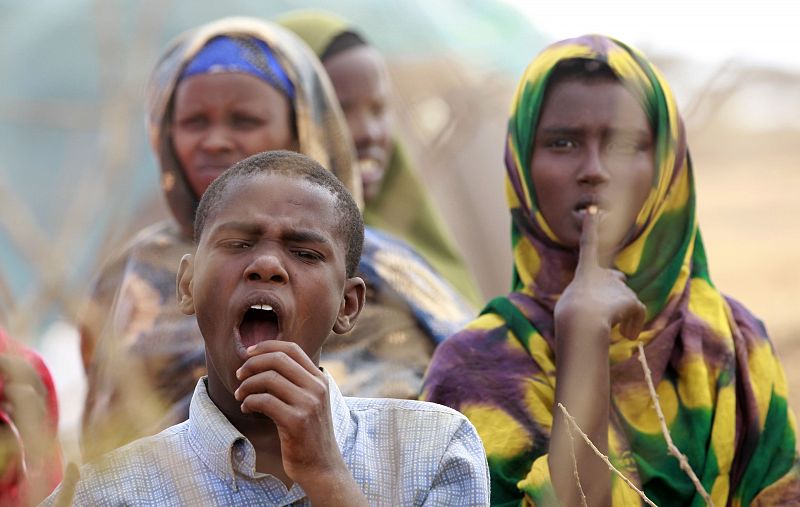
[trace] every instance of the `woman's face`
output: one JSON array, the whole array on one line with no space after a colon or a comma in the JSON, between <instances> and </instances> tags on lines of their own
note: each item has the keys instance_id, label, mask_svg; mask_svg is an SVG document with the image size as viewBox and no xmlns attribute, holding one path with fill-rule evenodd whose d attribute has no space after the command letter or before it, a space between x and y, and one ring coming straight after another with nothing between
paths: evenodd
<instances>
[{"instance_id":1,"label":"woman's face","mask_svg":"<svg viewBox=\"0 0 800 507\"><path fill-rule=\"evenodd\" d=\"M388 72L385 62L377 50L368 46L356 46L324 60L324 66L330 78L347 121L356 148L362 175L364 197L368 200L376 196L388 165L391 152L392 140L391 114L389 106L390 84Z\"/></svg>"},{"instance_id":2,"label":"woman's face","mask_svg":"<svg viewBox=\"0 0 800 507\"><path fill-rule=\"evenodd\" d=\"M197 197L201 197L212 181L233 164L249 156L263 151L283 149L297 151L297 141L291 119L292 108L286 96L257 77L244 73L213 73L190 76L180 82L175 92L171 132L173 148L190 186Z\"/></svg>"},{"instance_id":3,"label":"woman's face","mask_svg":"<svg viewBox=\"0 0 800 507\"><path fill-rule=\"evenodd\" d=\"M555 83L548 92L535 134L531 170L538 207L555 235L568 247L578 247L584 215L589 204L597 206L601 214L601 246L608 252L616 252L627 239L638 213L650 192L655 172L654 138L652 129L642 108L636 99L623 85L611 80L582 81L568 79Z\"/></svg>"}]
</instances>

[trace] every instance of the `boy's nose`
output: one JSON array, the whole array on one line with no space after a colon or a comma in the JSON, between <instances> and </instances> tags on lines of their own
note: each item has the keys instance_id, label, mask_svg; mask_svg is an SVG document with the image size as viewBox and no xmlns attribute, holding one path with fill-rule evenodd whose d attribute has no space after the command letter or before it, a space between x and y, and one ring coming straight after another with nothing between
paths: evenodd
<instances>
[{"instance_id":1,"label":"boy's nose","mask_svg":"<svg viewBox=\"0 0 800 507\"><path fill-rule=\"evenodd\" d=\"M275 284L284 284L288 282L289 276L278 256L271 253L262 253L255 257L247 267L244 274L245 278L250 281L274 283Z\"/></svg>"}]
</instances>

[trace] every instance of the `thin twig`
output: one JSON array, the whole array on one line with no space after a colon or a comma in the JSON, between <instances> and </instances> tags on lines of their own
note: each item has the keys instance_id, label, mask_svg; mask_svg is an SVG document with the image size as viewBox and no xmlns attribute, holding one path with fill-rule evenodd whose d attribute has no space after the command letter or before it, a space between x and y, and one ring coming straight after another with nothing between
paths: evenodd
<instances>
[{"instance_id":1,"label":"thin twig","mask_svg":"<svg viewBox=\"0 0 800 507\"><path fill-rule=\"evenodd\" d=\"M570 452L572 460L573 467L573 471L577 486L579 492L581 497L583 507L588 507L586 498L582 487L578 470L577 465L577 460L575 452L575 444L574 439L573 430L570 424L567 424L567 428L568 434L570 441Z\"/></svg>"},{"instance_id":2,"label":"thin twig","mask_svg":"<svg viewBox=\"0 0 800 507\"><path fill-rule=\"evenodd\" d=\"M639 357L648 387L650 395L656 410L660 424L661 430L667 444L669 454L677 458L681 469L686 473L693 483L696 490L710 507L714 507L713 502L691 467L686 456L675 446L668 429L664 415L660 404L658 395L653 384L652 375L647 362L643 346L641 342L638 343L639 353Z\"/></svg>"},{"instance_id":3,"label":"thin twig","mask_svg":"<svg viewBox=\"0 0 800 507\"><path fill-rule=\"evenodd\" d=\"M618 475L629 487L639 494L640 497L649 505L653 507L659 507L649 499L644 492L640 490L620 471L611 463L607 456L602 453L592 442L590 438L584 433L575 420L561 403L558 403L558 406L564 414L572 427L576 430L595 453L599 457L604 461L608 468Z\"/></svg>"}]
</instances>

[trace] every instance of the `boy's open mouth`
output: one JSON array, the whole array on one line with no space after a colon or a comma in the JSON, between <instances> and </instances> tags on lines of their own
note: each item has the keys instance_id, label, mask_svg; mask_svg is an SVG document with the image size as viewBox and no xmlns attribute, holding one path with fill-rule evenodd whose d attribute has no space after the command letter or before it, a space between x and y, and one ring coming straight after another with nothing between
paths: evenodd
<instances>
[{"instance_id":1,"label":"boy's open mouth","mask_svg":"<svg viewBox=\"0 0 800 507\"><path fill-rule=\"evenodd\" d=\"M278 315L270 304L252 304L246 311L239 326L239 333L241 337L242 345L247 348L263 341L272 340L277 338L279 331Z\"/></svg>"}]
</instances>

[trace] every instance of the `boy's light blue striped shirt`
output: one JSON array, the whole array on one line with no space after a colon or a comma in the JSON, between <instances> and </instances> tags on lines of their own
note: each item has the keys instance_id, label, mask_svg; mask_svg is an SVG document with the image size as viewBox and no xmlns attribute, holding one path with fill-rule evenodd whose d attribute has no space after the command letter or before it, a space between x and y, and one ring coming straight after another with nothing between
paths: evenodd
<instances>
[{"instance_id":1,"label":"boy's light blue striped shirt","mask_svg":"<svg viewBox=\"0 0 800 507\"><path fill-rule=\"evenodd\" d=\"M489 477L484 449L475 429L463 415L444 406L408 400L344 398L332 378L328 376L335 437L348 467L372 506L483 506L489 503ZM279 479L255 471L256 455L252 444L233 427L208 396L205 383L202 378L198 383L192 399L189 419L154 436L141 439L83 466L73 501L74 505L180 505L303 506L310 505L302 488L296 483L288 490ZM42 504L54 506L60 488Z\"/></svg>"}]
</instances>

